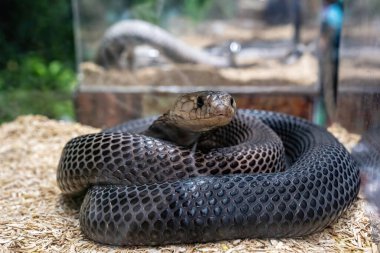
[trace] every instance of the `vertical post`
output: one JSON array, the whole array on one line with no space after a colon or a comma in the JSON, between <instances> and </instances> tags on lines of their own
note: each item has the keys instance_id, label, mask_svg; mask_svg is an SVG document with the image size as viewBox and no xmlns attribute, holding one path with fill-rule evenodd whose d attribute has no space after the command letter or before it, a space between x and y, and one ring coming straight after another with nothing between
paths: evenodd
<instances>
[{"instance_id":1,"label":"vertical post","mask_svg":"<svg viewBox=\"0 0 380 253\"><path fill-rule=\"evenodd\" d=\"M323 0L323 4L321 22L321 28L318 48L319 52L319 94L315 102L315 106L313 119L316 124L323 125L327 125L335 115L338 92L338 80L339 58L339 51L341 30L343 21L343 0Z\"/></svg>"}]
</instances>

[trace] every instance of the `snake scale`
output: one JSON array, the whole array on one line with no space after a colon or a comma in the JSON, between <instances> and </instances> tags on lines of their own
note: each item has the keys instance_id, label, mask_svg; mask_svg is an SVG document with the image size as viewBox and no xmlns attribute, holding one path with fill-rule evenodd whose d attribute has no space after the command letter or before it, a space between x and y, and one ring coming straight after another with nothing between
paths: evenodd
<instances>
[{"instance_id":1,"label":"snake scale","mask_svg":"<svg viewBox=\"0 0 380 253\"><path fill-rule=\"evenodd\" d=\"M77 137L69 141L63 150L57 173L58 184L65 195L85 194L80 213L80 223L83 233L89 238L98 242L115 245L160 245L178 243L204 242L240 238L275 238L304 236L322 230L332 223L343 213L356 197L359 189L359 171L349 152L326 130L307 121L290 115L266 111L236 109L234 99L228 93L207 91L187 94L180 97L170 111L162 116L132 121L98 133Z\"/></svg>"}]
</instances>

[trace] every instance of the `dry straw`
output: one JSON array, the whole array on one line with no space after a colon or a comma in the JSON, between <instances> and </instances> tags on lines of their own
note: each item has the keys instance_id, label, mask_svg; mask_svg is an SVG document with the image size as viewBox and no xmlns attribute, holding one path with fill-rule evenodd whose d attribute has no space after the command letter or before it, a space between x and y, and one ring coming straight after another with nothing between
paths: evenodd
<instances>
[{"instance_id":1,"label":"dry straw","mask_svg":"<svg viewBox=\"0 0 380 253\"><path fill-rule=\"evenodd\" d=\"M64 201L56 183L56 169L62 148L69 139L81 134L97 132L97 129L77 124L57 122L41 116L24 116L18 118L13 122L0 126L0 209L0 251L25 252L178 252L343 252L377 252L377 246L370 238L370 223L363 210L364 200L358 199L336 224L322 232L300 239L266 240L237 240L214 243L158 247L128 248L112 247L97 244L84 238L80 231L78 219L78 210L73 208L77 204L73 201ZM342 138L353 137L348 139L342 139L346 144L351 145L357 141L357 137L349 135L335 126L332 131Z\"/></svg>"}]
</instances>

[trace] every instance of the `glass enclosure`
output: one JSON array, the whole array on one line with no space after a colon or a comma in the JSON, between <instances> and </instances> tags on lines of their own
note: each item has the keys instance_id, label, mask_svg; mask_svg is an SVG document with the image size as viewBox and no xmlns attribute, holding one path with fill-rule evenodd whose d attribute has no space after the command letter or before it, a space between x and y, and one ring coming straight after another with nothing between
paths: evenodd
<instances>
[{"instance_id":1,"label":"glass enclosure","mask_svg":"<svg viewBox=\"0 0 380 253\"><path fill-rule=\"evenodd\" d=\"M264 109L283 112L306 118L322 125L338 123L350 132L358 133L372 140L380 140L380 4L375 0L352 1L248 0L229 1L225 0L182 1L166 0L152 1L82 0L73 2L74 6L78 68L80 76L76 100L77 117L80 122L99 127L111 126L126 120L165 112L179 93L202 90L222 90L230 92L236 99L239 108ZM363 190L371 200L379 205L376 195L379 191L379 163L372 167L363 169ZM378 143L373 142L371 148L379 150Z\"/></svg>"},{"instance_id":2,"label":"glass enclosure","mask_svg":"<svg viewBox=\"0 0 380 253\"><path fill-rule=\"evenodd\" d=\"M352 122L352 130L360 132L380 126L380 51L380 29L379 25L380 19L380 4L378 1L366 0L364 1L350 1L346 4L345 13L344 26L342 32L342 36L340 52L339 91L341 96L345 93L349 93L350 99L355 105L348 111L343 110L344 104L338 104L338 109L341 109L337 120L346 126L348 122Z\"/></svg>"},{"instance_id":3,"label":"glass enclosure","mask_svg":"<svg viewBox=\"0 0 380 253\"><path fill-rule=\"evenodd\" d=\"M368 213L372 226L372 234L376 242L380 241L380 166L379 162L380 142L380 32L380 3L377 1L368 0L364 1L348 1L346 5L340 52L339 85L338 101L336 110L337 114L335 120L339 122L350 130L361 134L362 141L354 148L353 152L360 155L365 159L372 162L361 168L361 190L369 201ZM346 97L347 102L344 102L343 96Z\"/></svg>"},{"instance_id":4,"label":"glass enclosure","mask_svg":"<svg viewBox=\"0 0 380 253\"><path fill-rule=\"evenodd\" d=\"M165 1L79 1L75 3L77 24L76 28L78 64L81 75L78 97L79 108L78 115L80 121L97 126L108 126L127 119L153 114L162 113L180 92L210 89L223 89L238 97L238 106L244 108L259 108L283 111L307 118L311 118L313 97L317 90L318 78L317 52L320 22L319 12L322 7L318 1L212 1ZM111 106L98 105L106 110L94 118L88 108L97 107L95 100ZM98 111L104 109L98 108L93 110Z\"/></svg>"}]
</instances>

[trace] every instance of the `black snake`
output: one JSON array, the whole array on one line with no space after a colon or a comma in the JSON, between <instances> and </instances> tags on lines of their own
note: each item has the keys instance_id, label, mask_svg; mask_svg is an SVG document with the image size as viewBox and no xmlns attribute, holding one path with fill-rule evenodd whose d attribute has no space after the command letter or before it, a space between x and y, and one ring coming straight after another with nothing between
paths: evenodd
<instances>
[{"instance_id":1,"label":"black snake","mask_svg":"<svg viewBox=\"0 0 380 253\"><path fill-rule=\"evenodd\" d=\"M57 177L59 186L65 194L86 194L80 210L80 222L82 230L87 237L102 243L117 245L158 245L176 243L204 242L235 238L294 237L306 235L322 230L337 219L355 199L359 189L359 171L349 152L327 131L303 119L279 113L255 110L236 110L232 96L222 92L199 92L185 95L179 98L172 109L162 116L133 121L99 133L80 136L69 141L64 148L58 168ZM221 125L214 129L213 124Z\"/></svg>"}]
</instances>

